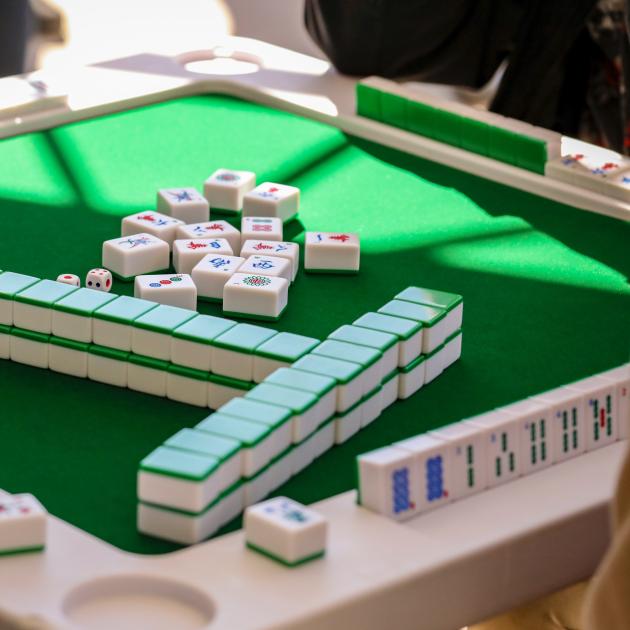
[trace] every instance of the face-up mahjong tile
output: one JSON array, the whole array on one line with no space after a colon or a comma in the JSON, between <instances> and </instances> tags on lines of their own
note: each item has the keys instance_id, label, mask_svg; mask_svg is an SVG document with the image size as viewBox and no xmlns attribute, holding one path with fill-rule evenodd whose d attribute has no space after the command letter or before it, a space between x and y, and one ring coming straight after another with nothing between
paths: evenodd
<instances>
[{"instance_id":1,"label":"face-up mahjong tile","mask_svg":"<svg viewBox=\"0 0 630 630\"><path fill-rule=\"evenodd\" d=\"M183 224L182 220L151 210L147 210L123 218L122 223L121 236L128 236L140 233L147 233L157 237L171 244L176 237L176 233L177 227Z\"/></svg>"},{"instance_id":2,"label":"face-up mahjong tile","mask_svg":"<svg viewBox=\"0 0 630 630\"><path fill-rule=\"evenodd\" d=\"M187 223L200 222L209 220L209 205L207 200L194 188L172 188L159 190L157 194L157 207L158 211Z\"/></svg>"}]
</instances>

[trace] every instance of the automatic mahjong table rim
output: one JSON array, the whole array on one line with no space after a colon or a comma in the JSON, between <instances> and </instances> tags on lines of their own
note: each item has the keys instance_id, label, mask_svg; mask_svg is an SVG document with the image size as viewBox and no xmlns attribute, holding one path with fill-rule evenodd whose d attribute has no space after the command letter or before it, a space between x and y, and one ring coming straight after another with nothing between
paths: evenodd
<instances>
[{"instance_id":1,"label":"automatic mahjong table rim","mask_svg":"<svg viewBox=\"0 0 630 630\"><path fill-rule=\"evenodd\" d=\"M107 605L116 606L124 592L141 600L157 590L164 613L189 615L212 628L379 628L391 623L400 628L452 628L476 621L589 576L601 558L609 541L608 508L625 446L619 442L514 482L509 490L504 485L399 524L356 507L355 492L347 492L314 504L330 520L330 537L326 559L293 572L245 550L242 532L235 532L171 554L145 556L124 552L52 516L45 554L5 557L0 575L0 622L4 614L19 627L21 616L37 615L55 627L72 627L72 621ZM587 210L620 218L630 219L629 205L399 130L354 115L354 80L338 76L326 62L258 41L241 38L223 38L208 50L167 55L145 54L80 68L63 78L64 88L56 75L37 73L19 79L42 81L69 94L65 105L56 98L4 112L0 97L0 138L7 137L185 95L214 92L243 98L319 120L355 135ZM186 63L226 56L259 67L249 74L207 75L187 71ZM534 513L527 509L528 497L542 508Z\"/></svg>"}]
</instances>

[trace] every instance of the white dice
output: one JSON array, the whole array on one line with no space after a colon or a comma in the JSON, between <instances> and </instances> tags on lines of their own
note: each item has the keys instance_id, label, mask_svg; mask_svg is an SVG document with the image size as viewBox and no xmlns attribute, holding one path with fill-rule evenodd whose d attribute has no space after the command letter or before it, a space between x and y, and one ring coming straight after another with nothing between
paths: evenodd
<instances>
[{"instance_id":1,"label":"white dice","mask_svg":"<svg viewBox=\"0 0 630 630\"><path fill-rule=\"evenodd\" d=\"M157 194L157 207L158 211L186 223L204 222L209 220L209 202L194 188L172 188L159 190Z\"/></svg>"},{"instance_id":2,"label":"white dice","mask_svg":"<svg viewBox=\"0 0 630 630\"><path fill-rule=\"evenodd\" d=\"M165 274L163 275L141 275L136 277L134 287L134 297L148 300L163 304L192 310L196 310L197 298L197 288L189 274Z\"/></svg>"},{"instance_id":3,"label":"white dice","mask_svg":"<svg viewBox=\"0 0 630 630\"><path fill-rule=\"evenodd\" d=\"M183 273L190 274L197 263L205 256L210 253L218 255L233 255L233 251L226 239L218 238L213 239L178 239L173 242L173 265L178 273Z\"/></svg>"},{"instance_id":4,"label":"white dice","mask_svg":"<svg viewBox=\"0 0 630 630\"><path fill-rule=\"evenodd\" d=\"M225 169L219 169L212 174L204 183L204 196L208 201L211 208L231 211L236 212L242 209L244 195L255 187L256 178L255 173L247 171L236 171Z\"/></svg>"},{"instance_id":5,"label":"white dice","mask_svg":"<svg viewBox=\"0 0 630 630\"><path fill-rule=\"evenodd\" d=\"M17 494L11 496L0 498L0 555L44 550L46 539L47 512L34 496L27 494Z\"/></svg>"},{"instance_id":6,"label":"white dice","mask_svg":"<svg viewBox=\"0 0 630 630\"><path fill-rule=\"evenodd\" d=\"M207 254L196 264L191 273L192 279L197 287L198 297L200 299L212 301L222 301L224 286L227 281L239 268L245 260L241 257L218 254Z\"/></svg>"},{"instance_id":7,"label":"white dice","mask_svg":"<svg viewBox=\"0 0 630 630\"><path fill-rule=\"evenodd\" d=\"M356 233L342 232L307 232L305 240L305 270L310 272L349 273L354 273L358 271L360 266L360 246L359 237Z\"/></svg>"},{"instance_id":8,"label":"white dice","mask_svg":"<svg viewBox=\"0 0 630 630\"><path fill-rule=\"evenodd\" d=\"M244 274L239 272L232 275L225 284L223 294L223 309L226 313L259 319L277 320L285 309L288 301L288 292L289 282L284 278L267 276L255 274Z\"/></svg>"},{"instance_id":9,"label":"white dice","mask_svg":"<svg viewBox=\"0 0 630 630\"><path fill-rule=\"evenodd\" d=\"M78 275L72 274L61 274L57 277L56 281L78 287L80 287L80 279Z\"/></svg>"},{"instance_id":10,"label":"white dice","mask_svg":"<svg viewBox=\"0 0 630 630\"><path fill-rule=\"evenodd\" d=\"M245 241L241 249L241 256L245 258L255 255L264 255L285 258L291 262L292 276L292 280L295 280L299 267L299 247L296 243L281 241L278 242L265 240L249 240Z\"/></svg>"},{"instance_id":11,"label":"white dice","mask_svg":"<svg viewBox=\"0 0 630 630\"><path fill-rule=\"evenodd\" d=\"M245 539L248 547L288 566L294 566L325 555L327 532L327 521L322 515L290 499L283 497L277 497L247 508L244 514Z\"/></svg>"},{"instance_id":12,"label":"white dice","mask_svg":"<svg viewBox=\"0 0 630 630\"><path fill-rule=\"evenodd\" d=\"M112 273L106 269L97 268L90 270L87 274L85 284L86 287L92 289L105 292L110 292L112 285Z\"/></svg>"},{"instance_id":13,"label":"white dice","mask_svg":"<svg viewBox=\"0 0 630 630\"><path fill-rule=\"evenodd\" d=\"M278 217L266 217L244 216L241 222L241 244L243 244L248 240L261 238L270 241L282 241L283 237L283 223Z\"/></svg>"},{"instance_id":14,"label":"white dice","mask_svg":"<svg viewBox=\"0 0 630 630\"><path fill-rule=\"evenodd\" d=\"M226 221L222 220L217 220L190 224L179 226L177 230L177 239L210 239L223 238L227 240L235 254L239 253L241 246L241 235L239 231Z\"/></svg>"},{"instance_id":15,"label":"white dice","mask_svg":"<svg viewBox=\"0 0 630 630\"><path fill-rule=\"evenodd\" d=\"M178 226L184 224L181 220L150 210L146 211L124 217L122 221L121 236L128 236L140 233L148 233L166 242L170 245L176 237L176 231Z\"/></svg>"},{"instance_id":16,"label":"white dice","mask_svg":"<svg viewBox=\"0 0 630 630\"><path fill-rule=\"evenodd\" d=\"M167 242L148 233L140 233L125 237L121 237L105 241L102 250L102 265L124 280L129 280L137 275L151 273L168 269L170 262L170 248Z\"/></svg>"},{"instance_id":17,"label":"white dice","mask_svg":"<svg viewBox=\"0 0 630 630\"><path fill-rule=\"evenodd\" d=\"M290 282L292 279L292 268L291 263L288 259L272 256L254 255L247 258L238 271L242 273L260 274L275 277L282 277L286 279Z\"/></svg>"},{"instance_id":18,"label":"white dice","mask_svg":"<svg viewBox=\"0 0 630 630\"><path fill-rule=\"evenodd\" d=\"M300 190L296 187L280 184L266 182L261 184L245 195L243 199L243 208L242 213L243 217L249 216L256 217L277 217L284 223L290 220L296 216L299 210Z\"/></svg>"}]
</instances>

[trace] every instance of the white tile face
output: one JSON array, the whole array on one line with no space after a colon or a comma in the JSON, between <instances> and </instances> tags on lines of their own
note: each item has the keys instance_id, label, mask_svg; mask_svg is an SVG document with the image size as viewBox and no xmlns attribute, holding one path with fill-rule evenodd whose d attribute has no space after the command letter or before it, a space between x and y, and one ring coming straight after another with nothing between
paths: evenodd
<instances>
[{"instance_id":1,"label":"white tile face","mask_svg":"<svg viewBox=\"0 0 630 630\"><path fill-rule=\"evenodd\" d=\"M382 401L383 409L385 409L395 402L398 398L399 382L399 376L397 373L394 377L390 378L387 382L383 384L382 397Z\"/></svg>"},{"instance_id":2,"label":"white tile face","mask_svg":"<svg viewBox=\"0 0 630 630\"><path fill-rule=\"evenodd\" d=\"M120 361L90 353L88 353L88 378L95 381L119 387L127 387L127 361Z\"/></svg>"},{"instance_id":3,"label":"white tile face","mask_svg":"<svg viewBox=\"0 0 630 630\"><path fill-rule=\"evenodd\" d=\"M529 400L525 400L499 409L511 415L513 423L518 427L520 447L520 470L522 475L526 475L551 465L553 458L553 434L551 430L551 416L548 408L536 402Z\"/></svg>"},{"instance_id":4,"label":"white tile face","mask_svg":"<svg viewBox=\"0 0 630 630\"><path fill-rule=\"evenodd\" d=\"M407 372L400 372L398 376L398 398L403 400L409 397L418 391L423 386L425 379L426 361L423 361L413 369Z\"/></svg>"},{"instance_id":5,"label":"white tile face","mask_svg":"<svg viewBox=\"0 0 630 630\"><path fill-rule=\"evenodd\" d=\"M463 335L461 333L449 341L447 341L441 354L442 364L442 368L443 370L449 367L461 357Z\"/></svg>"},{"instance_id":6,"label":"white tile face","mask_svg":"<svg viewBox=\"0 0 630 630\"><path fill-rule=\"evenodd\" d=\"M243 201L242 217L277 217L284 223L296 216L299 210L300 190L296 187L269 182L266 182L259 185L244 196Z\"/></svg>"},{"instance_id":7,"label":"white tile face","mask_svg":"<svg viewBox=\"0 0 630 630\"><path fill-rule=\"evenodd\" d=\"M383 408L382 390L379 390L379 392L373 395L362 403L361 408L361 429L369 425L379 417Z\"/></svg>"},{"instance_id":8,"label":"white tile face","mask_svg":"<svg viewBox=\"0 0 630 630\"><path fill-rule=\"evenodd\" d=\"M241 245L241 236L240 232L225 220L209 221L178 226L176 239L213 239L222 238L228 241L234 253L238 255Z\"/></svg>"},{"instance_id":9,"label":"white tile face","mask_svg":"<svg viewBox=\"0 0 630 630\"><path fill-rule=\"evenodd\" d=\"M66 374L80 378L86 378L88 373L87 361L88 357L86 352L79 351L59 346L54 344L49 344L49 369L61 373Z\"/></svg>"},{"instance_id":10,"label":"white tile face","mask_svg":"<svg viewBox=\"0 0 630 630\"><path fill-rule=\"evenodd\" d=\"M62 274L57 277L56 281L74 286L79 287L81 286L81 282L79 276L72 274Z\"/></svg>"},{"instance_id":11,"label":"white tile face","mask_svg":"<svg viewBox=\"0 0 630 630\"><path fill-rule=\"evenodd\" d=\"M212 371L217 374L245 381L252 381L253 369L253 354L237 352L225 348L213 347L212 355Z\"/></svg>"},{"instance_id":12,"label":"white tile face","mask_svg":"<svg viewBox=\"0 0 630 630\"><path fill-rule=\"evenodd\" d=\"M209 219L209 205L207 200L194 188L172 188L159 190L157 194L157 211L179 220L187 224L208 221Z\"/></svg>"},{"instance_id":13,"label":"white tile face","mask_svg":"<svg viewBox=\"0 0 630 630\"><path fill-rule=\"evenodd\" d=\"M295 280L299 269L299 245L291 242L260 240L253 239L245 241L241 249L241 256L245 258L255 255L264 255L285 258L291 262L292 280Z\"/></svg>"},{"instance_id":14,"label":"white tile face","mask_svg":"<svg viewBox=\"0 0 630 630\"><path fill-rule=\"evenodd\" d=\"M94 318L92 321L92 326L93 342L98 345L126 351L130 351L132 342L132 326L127 324L122 324L101 319Z\"/></svg>"},{"instance_id":15,"label":"white tile face","mask_svg":"<svg viewBox=\"0 0 630 630\"><path fill-rule=\"evenodd\" d=\"M630 169L626 169L616 173L606 180L605 193L615 198L626 202L630 202Z\"/></svg>"},{"instance_id":16,"label":"white tile face","mask_svg":"<svg viewBox=\"0 0 630 630\"><path fill-rule=\"evenodd\" d=\"M175 364L200 370L207 371L211 371L212 355L212 345L205 343L200 343L176 337L171 337L171 361Z\"/></svg>"},{"instance_id":17,"label":"white tile face","mask_svg":"<svg viewBox=\"0 0 630 630\"><path fill-rule=\"evenodd\" d=\"M103 292L110 292L112 287L113 281L111 272L109 270L101 268L95 268L87 272L85 283L84 287Z\"/></svg>"},{"instance_id":18,"label":"white tile face","mask_svg":"<svg viewBox=\"0 0 630 630\"><path fill-rule=\"evenodd\" d=\"M485 431L480 428L464 422L458 422L436 431L432 431L429 435L445 441L448 445L448 456L450 460L451 495L453 499L461 498L484 490L487 486L487 471L486 436Z\"/></svg>"},{"instance_id":19,"label":"white tile face","mask_svg":"<svg viewBox=\"0 0 630 630\"><path fill-rule=\"evenodd\" d=\"M385 447L358 457L359 487L359 502L364 507L395 520L403 520L417 514L423 492L423 488L418 475L418 469L413 455L407 451L393 447Z\"/></svg>"},{"instance_id":20,"label":"white tile face","mask_svg":"<svg viewBox=\"0 0 630 630\"><path fill-rule=\"evenodd\" d=\"M223 299L223 308L225 312L263 317L278 318L288 303L288 291L289 283L285 278L241 273L239 272L231 276L224 286Z\"/></svg>"},{"instance_id":21,"label":"white tile face","mask_svg":"<svg viewBox=\"0 0 630 630\"><path fill-rule=\"evenodd\" d=\"M45 369L49 368L49 344L37 342L32 340L11 335L10 342L10 357L12 361Z\"/></svg>"},{"instance_id":22,"label":"white tile face","mask_svg":"<svg viewBox=\"0 0 630 630\"><path fill-rule=\"evenodd\" d=\"M241 222L241 244L244 244L247 240L262 239L275 242L283 240L283 223L278 217L264 217L244 216Z\"/></svg>"},{"instance_id":23,"label":"white tile face","mask_svg":"<svg viewBox=\"0 0 630 630\"><path fill-rule=\"evenodd\" d=\"M196 512L202 511L214 500L221 489L219 485L219 475L213 474L203 481L194 481L176 478L146 471L140 470L137 477L138 498L142 501L187 511Z\"/></svg>"},{"instance_id":24,"label":"white tile face","mask_svg":"<svg viewBox=\"0 0 630 630\"><path fill-rule=\"evenodd\" d=\"M207 254L196 264L191 273L191 277L197 288L199 299L203 299L221 301L223 298L224 285L231 276L238 271L240 267L245 261L243 257L214 254Z\"/></svg>"},{"instance_id":25,"label":"white tile face","mask_svg":"<svg viewBox=\"0 0 630 630\"><path fill-rule=\"evenodd\" d=\"M426 366L425 369L425 384L429 383L440 375L444 368L444 360L445 354L443 348L427 358L424 362Z\"/></svg>"},{"instance_id":26,"label":"white tile face","mask_svg":"<svg viewBox=\"0 0 630 630\"><path fill-rule=\"evenodd\" d=\"M290 261L284 258L262 255L253 255L248 257L239 269L239 273L256 274L264 275L274 277L281 277L290 282L292 279L292 270Z\"/></svg>"},{"instance_id":27,"label":"white tile face","mask_svg":"<svg viewBox=\"0 0 630 630\"><path fill-rule=\"evenodd\" d=\"M15 326L24 329L43 333L50 334L52 330L52 315L53 309L38 306L21 302L15 302L13 308L13 318Z\"/></svg>"},{"instance_id":28,"label":"white tile face","mask_svg":"<svg viewBox=\"0 0 630 630\"><path fill-rule=\"evenodd\" d=\"M584 406L586 441L586 450L590 451L613 442L617 439L619 422L616 403L615 386L610 380L599 376L593 376L572 384L567 388L580 392L584 399Z\"/></svg>"},{"instance_id":29,"label":"white tile face","mask_svg":"<svg viewBox=\"0 0 630 630\"><path fill-rule=\"evenodd\" d=\"M171 335L150 330L134 327L132 330L132 349L133 353L163 360L170 361L171 357Z\"/></svg>"},{"instance_id":30,"label":"white tile face","mask_svg":"<svg viewBox=\"0 0 630 630\"><path fill-rule=\"evenodd\" d=\"M156 211L149 210L128 216L122 219L121 236L130 236L144 233L152 235L166 242L170 245L176 237L176 231L178 226L184 223L178 219Z\"/></svg>"},{"instance_id":31,"label":"white tile face","mask_svg":"<svg viewBox=\"0 0 630 630\"><path fill-rule=\"evenodd\" d=\"M29 494L17 494L0 498L0 552L25 551L46 546L46 534L47 512L35 497Z\"/></svg>"},{"instance_id":32,"label":"white tile face","mask_svg":"<svg viewBox=\"0 0 630 630\"><path fill-rule=\"evenodd\" d=\"M166 397L166 371L144 367L133 363L128 363L128 388L136 391L162 397Z\"/></svg>"},{"instance_id":33,"label":"white tile face","mask_svg":"<svg viewBox=\"0 0 630 630\"><path fill-rule=\"evenodd\" d=\"M204 195L210 205L211 209L216 208L224 210L239 211L243 206L243 198L244 194L250 191L255 187L256 177L253 172L245 171L237 171L226 169L218 169L204 182Z\"/></svg>"},{"instance_id":34,"label":"white tile face","mask_svg":"<svg viewBox=\"0 0 630 630\"><path fill-rule=\"evenodd\" d=\"M164 274L162 275L140 275L135 278L134 291L134 297L149 300L157 303L195 310L197 306L197 288L189 274Z\"/></svg>"},{"instance_id":35,"label":"white tile face","mask_svg":"<svg viewBox=\"0 0 630 630\"><path fill-rule=\"evenodd\" d=\"M92 318L88 316L81 316L53 309L52 312L52 335L59 337L89 343L92 341Z\"/></svg>"},{"instance_id":36,"label":"white tile face","mask_svg":"<svg viewBox=\"0 0 630 630\"><path fill-rule=\"evenodd\" d=\"M261 501L275 489L287 481L288 481L292 473L292 459L289 455L280 458L254 479L244 483L245 507Z\"/></svg>"},{"instance_id":37,"label":"white tile face","mask_svg":"<svg viewBox=\"0 0 630 630\"><path fill-rule=\"evenodd\" d=\"M213 239L176 239L173 244L173 265L178 273L191 274L193 268L208 254L223 255L233 256L233 251L226 239L220 238Z\"/></svg>"},{"instance_id":38,"label":"white tile face","mask_svg":"<svg viewBox=\"0 0 630 630\"><path fill-rule=\"evenodd\" d=\"M408 452L413 456L415 469L413 473L419 481L421 492L417 505L419 511L425 511L451 501L451 479L450 462L448 448L446 443L426 435L421 435L393 444L394 447Z\"/></svg>"},{"instance_id":39,"label":"white tile face","mask_svg":"<svg viewBox=\"0 0 630 630\"><path fill-rule=\"evenodd\" d=\"M307 232L305 239L305 269L313 271L358 271L360 266L360 247L359 236L355 233L340 232L336 233L328 232Z\"/></svg>"},{"instance_id":40,"label":"white tile face","mask_svg":"<svg viewBox=\"0 0 630 630\"><path fill-rule=\"evenodd\" d=\"M10 335L0 332L0 359L10 359Z\"/></svg>"},{"instance_id":41,"label":"white tile face","mask_svg":"<svg viewBox=\"0 0 630 630\"><path fill-rule=\"evenodd\" d=\"M323 516L301 504L284 497L277 497L247 508L244 515L244 525L246 542L290 564L324 553L326 547L327 531L327 521Z\"/></svg>"},{"instance_id":42,"label":"white tile face","mask_svg":"<svg viewBox=\"0 0 630 630\"><path fill-rule=\"evenodd\" d=\"M584 398L580 393L565 387L561 387L534 397L533 399L549 408L551 421L551 429L553 433L553 464L586 452L586 429L584 403Z\"/></svg>"},{"instance_id":43,"label":"white tile face","mask_svg":"<svg viewBox=\"0 0 630 630\"><path fill-rule=\"evenodd\" d=\"M353 410L339 416L338 415L334 421L335 427L335 444L342 444L359 431L361 427L362 414L361 405L357 405Z\"/></svg>"},{"instance_id":44,"label":"white tile face","mask_svg":"<svg viewBox=\"0 0 630 630\"><path fill-rule=\"evenodd\" d=\"M148 233L138 233L127 237L111 239L103 243L102 254L102 261L103 267L123 278L130 279L137 275L150 273L168 269L170 262L170 249L168 243Z\"/></svg>"},{"instance_id":45,"label":"white tile face","mask_svg":"<svg viewBox=\"0 0 630 630\"><path fill-rule=\"evenodd\" d=\"M493 487L514 479L520 476L520 434L519 427L514 423L511 415L501 411L491 411L491 412L470 418L462 423L470 424L484 432L487 468L486 480L488 487Z\"/></svg>"},{"instance_id":46,"label":"white tile face","mask_svg":"<svg viewBox=\"0 0 630 630\"><path fill-rule=\"evenodd\" d=\"M166 395L169 399L191 405L202 407L207 407L208 401L207 381L203 381L191 378L184 377L180 375L168 372L167 376Z\"/></svg>"},{"instance_id":47,"label":"white tile face","mask_svg":"<svg viewBox=\"0 0 630 630\"><path fill-rule=\"evenodd\" d=\"M234 398L242 396L244 394L243 390L209 381L208 384L208 408L216 410Z\"/></svg>"}]
</instances>

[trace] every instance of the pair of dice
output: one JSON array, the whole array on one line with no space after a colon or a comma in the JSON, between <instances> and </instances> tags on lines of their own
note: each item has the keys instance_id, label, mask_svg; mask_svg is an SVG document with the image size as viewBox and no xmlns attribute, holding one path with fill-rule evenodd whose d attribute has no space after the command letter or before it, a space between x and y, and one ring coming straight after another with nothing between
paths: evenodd
<instances>
[{"instance_id":1,"label":"pair of dice","mask_svg":"<svg viewBox=\"0 0 630 630\"><path fill-rule=\"evenodd\" d=\"M105 292L110 292L112 285L112 273L106 269L101 269L97 268L91 270L87 273L85 285L88 288ZM71 274L62 274L57 277L57 282L59 282L79 287L81 284L80 279L77 275Z\"/></svg>"}]
</instances>

